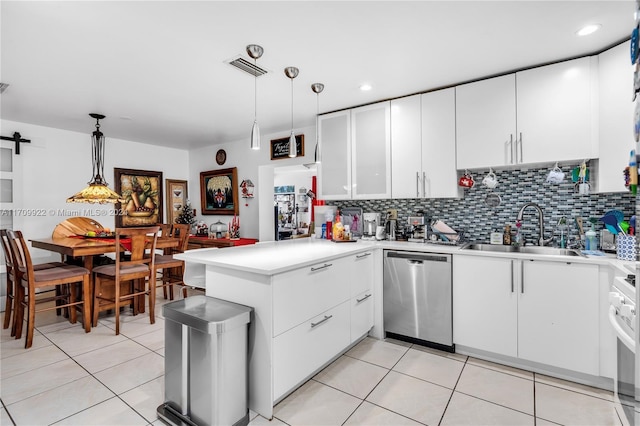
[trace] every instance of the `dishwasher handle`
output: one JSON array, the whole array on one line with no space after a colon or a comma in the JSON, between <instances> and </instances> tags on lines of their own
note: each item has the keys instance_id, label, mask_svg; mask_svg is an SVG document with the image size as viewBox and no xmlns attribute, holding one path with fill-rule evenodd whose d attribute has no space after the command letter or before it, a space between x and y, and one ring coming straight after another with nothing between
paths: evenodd
<instances>
[{"instance_id":1,"label":"dishwasher handle","mask_svg":"<svg viewBox=\"0 0 640 426\"><path fill-rule=\"evenodd\" d=\"M386 258L392 258L407 259L411 261L411 263L423 263L424 261L433 262L447 262L447 263L451 261L451 255L431 254L425 254L413 252L404 252L386 251Z\"/></svg>"}]
</instances>

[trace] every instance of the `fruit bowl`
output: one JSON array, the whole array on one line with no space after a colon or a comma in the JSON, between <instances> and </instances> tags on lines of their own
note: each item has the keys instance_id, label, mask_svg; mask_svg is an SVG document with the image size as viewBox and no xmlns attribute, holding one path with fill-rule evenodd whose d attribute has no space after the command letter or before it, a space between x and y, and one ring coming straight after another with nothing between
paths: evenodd
<instances>
[{"instance_id":1,"label":"fruit bowl","mask_svg":"<svg viewBox=\"0 0 640 426\"><path fill-rule=\"evenodd\" d=\"M148 210L150 211L139 211L127 212L127 215L131 217L149 217L155 212L152 210Z\"/></svg>"},{"instance_id":2,"label":"fruit bowl","mask_svg":"<svg viewBox=\"0 0 640 426\"><path fill-rule=\"evenodd\" d=\"M115 232L108 232L110 233L104 232L89 232L84 235L85 238L115 238Z\"/></svg>"}]
</instances>

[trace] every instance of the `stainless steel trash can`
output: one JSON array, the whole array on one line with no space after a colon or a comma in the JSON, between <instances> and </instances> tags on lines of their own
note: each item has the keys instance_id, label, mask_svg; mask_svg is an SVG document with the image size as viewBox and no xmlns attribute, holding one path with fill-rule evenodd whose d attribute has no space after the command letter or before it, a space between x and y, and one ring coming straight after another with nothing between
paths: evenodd
<instances>
[{"instance_id":1,"label":"stainless steel trash can","mask_svg":"<svg viewBox=\"0 0 640 426\"><path fill-rule=\"evenodd\" d=\"M165 402L157 408L158 417L164 422L173 425L226 425L243 426L249 423L248 401L248 329L253 308L206 296L193 296L163 305L163 314L165 318Z\"/></svg>"}]
</instances>

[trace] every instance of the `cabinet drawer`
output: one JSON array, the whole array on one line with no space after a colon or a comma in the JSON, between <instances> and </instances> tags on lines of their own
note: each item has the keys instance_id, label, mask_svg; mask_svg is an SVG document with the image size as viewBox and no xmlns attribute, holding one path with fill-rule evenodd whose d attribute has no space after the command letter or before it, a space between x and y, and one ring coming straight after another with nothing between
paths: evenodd
<instances>
[{"instance_id":1,"label":"cabinet drawer","mask_svg":"<svg viewBox=\"0 0 640 426\"><path fill-rule=\"evenodd\" d=\"M284 333L274 339L273 350L273 388L274 400L278 399L317 370L347 347L350 341L349 328L349 302L346 301Z\"/></svg>"},{"instance_id":2,"label":"cabinet drawer","mask_svg":"<svg viewBox=\"0 0 640 426\"><path fill-rule=\"evenodd\" d=\"M282 333L342 302L350 298L349 279L349 259L336 259L308 267L302 268L276 276L273 285L273 336L277 336Z\"/></svg>"},{"instance_id":3,"label":"cabinet drawer","mask_svg":"<svg viewBox=\"0 0 640 426\"><path fill-rule=\"evenodd\" d=\"M353 342L368 332L373 326L373 316L374 312L373 293L371 290L367 290L356 296L350 300L351 322L351 342Z\"/></svg>"},{"instance_id":4,"label":"cabinet drawer","mask_svg":"<svg viewBox=\"0 0 640 426\"><path fill-rule=\"evenodd\" d=\"M351 297L358 295L364 291L373 288L374 264L373 260L374 255L372 250L367 252L359 253L354 255L349 258L350 262L351 276L350 282L351 290Z\"/></svg>"}]
</instances>

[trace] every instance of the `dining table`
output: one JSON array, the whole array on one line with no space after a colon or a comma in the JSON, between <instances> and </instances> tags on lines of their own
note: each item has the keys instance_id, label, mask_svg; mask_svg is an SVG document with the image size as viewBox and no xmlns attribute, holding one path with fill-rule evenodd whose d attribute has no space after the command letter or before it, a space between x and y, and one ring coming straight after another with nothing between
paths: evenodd
<instances>
[{"instance_id":1,"label":"dining table","mask_svg":"<svg viewBox=\"0 0 640 426\"><path fill-rule=\"evenodd\" d=\"M90 271L90 291L93 291L94 283L93 270L94 256L107 254L116 252L115 238L97 238L78 236L67 236L69 237L34 239L30 240L32 247L58 253L65 257L81 258L83 262L83 266ZM156 248L164 250L178 247L180 239L172 237L157 237ZM140 312L145 312L144 301L142 298L138 306ZM121 247L116 251L123 252L124 248Z\"/></svg>"}]
</instances>

